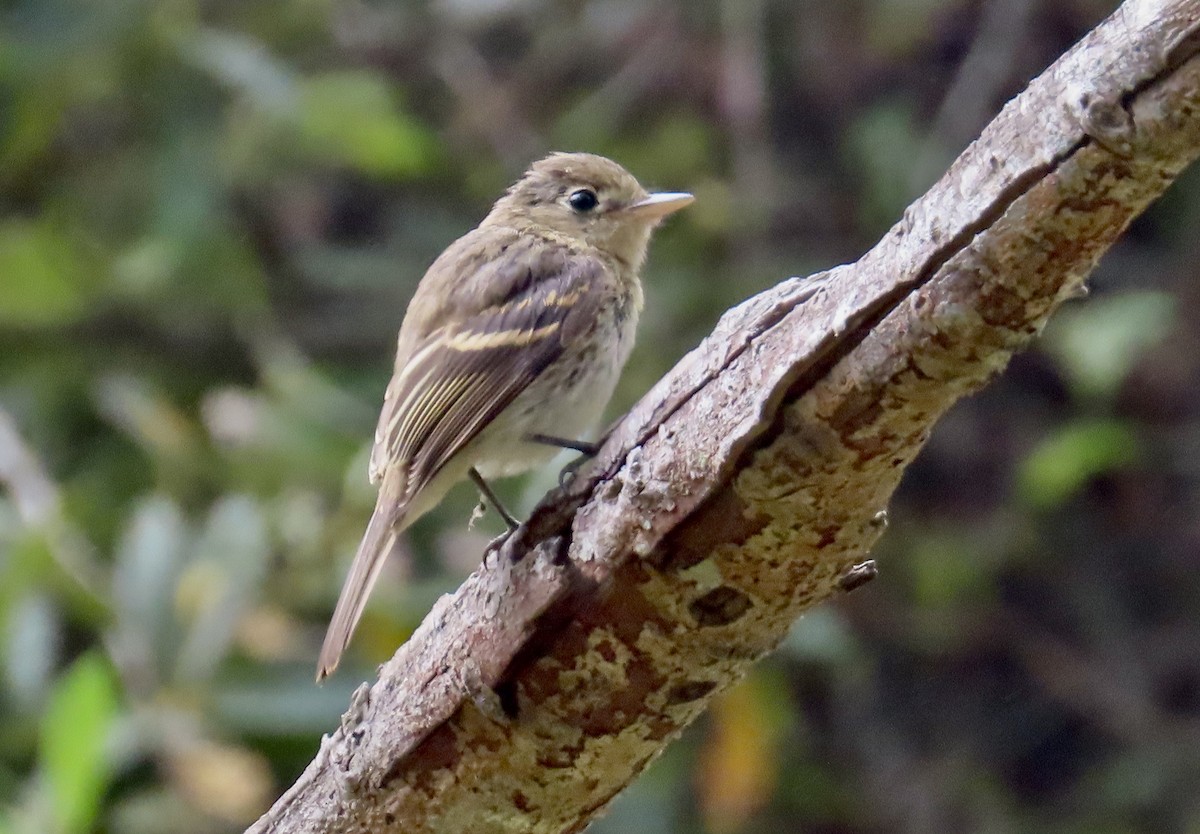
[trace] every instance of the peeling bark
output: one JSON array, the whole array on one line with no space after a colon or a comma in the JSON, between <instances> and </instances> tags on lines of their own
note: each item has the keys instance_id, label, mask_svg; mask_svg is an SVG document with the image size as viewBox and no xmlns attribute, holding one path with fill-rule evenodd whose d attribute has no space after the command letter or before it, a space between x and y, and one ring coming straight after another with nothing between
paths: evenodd
<instances>
[{"instance_id":1,"label":"peeling bark","mask_svg":"<svg viewBox=\"0 0 1200 834\"><path fill-rule=\"evenodd\" d=\"M251 832L579 832L720 692L777 645L804 610L873 576L865 556L884 529L885 507L902 474L946 409L999 373L1063 301L1079 294L1086 274L1131 221L1200 153L1200 0L1130 0L1009 104L941 179L860 261L807 278L791 278L726 313L715 330L614 427L597 458L538 506L528 524L451 596L444 596L371 687L360 687L347 714L301 778Z\"/></svg>"}]
</instances>

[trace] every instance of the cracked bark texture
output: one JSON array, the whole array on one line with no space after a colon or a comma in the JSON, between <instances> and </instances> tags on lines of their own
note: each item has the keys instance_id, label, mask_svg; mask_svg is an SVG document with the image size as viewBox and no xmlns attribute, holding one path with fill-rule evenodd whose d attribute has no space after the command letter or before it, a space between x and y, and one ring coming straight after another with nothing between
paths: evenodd
<instances>
[{"instance_id":1,"label":"cracked bark texture","mask_svg":"<svg viewBox=\"0 0 1200 834\"><path fill-rule=\"evenodd\" d=\"M1013 100L879 244L858 261L808 278L793 278L729 311L711 334L614 427L597 458L538 506L526 527L450 596L441 598L414 636L381 668L378 682L358 689L350 709L301 778L250 832L578 832L723 690L774 648L805 609L841 591L839 579L864 558L883 531L888 499L940 416L958 399L980 388L1035 336L1060 303L1081 293L1084 277L1123 230L1200 152L1200 0L1130 0Z\"/></svg>"}]
</instances>

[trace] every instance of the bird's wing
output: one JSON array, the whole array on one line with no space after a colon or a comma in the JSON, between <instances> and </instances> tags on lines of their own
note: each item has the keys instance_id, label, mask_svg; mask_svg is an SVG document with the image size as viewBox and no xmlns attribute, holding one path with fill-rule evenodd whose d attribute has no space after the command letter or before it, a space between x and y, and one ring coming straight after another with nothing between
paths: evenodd
<instances>
[{"instance_id":1,"label":"bird's wing","mask_svg":"<svg viewBox=\"0 0 1200 834\"><path fill-rule=\"evenodd\" d=\"M560 246L548 246L542 241L540 246L518 243L503 256L484 265L489 305L471 315L449 319L413 345L389 385L376 434L371 463L372 480L378 480L387 469L402 468L405 494L394 497L406 502L423 489L447 461L468 444L544 370L582 330L594 322L603 293L604 264Z\"/></svg>"},{"instance_id":2,"label":"bird's wing","mask_svg":"<svg viewBox=\"0 0 1200 834\"><path fill-rule=\"evenodd\" d=\"M464 317L461 294L456 310L442 306L439 325L408 339L402 331L397 370L386 395L371 460L372 481L381 481L378 502L340 595L318 660L318 682L336 668L411 502L453 455L464 448L593 322L605 294L605 264L595 259L581 256L564 247L533 247L527 255L518 250L515 264L480 264L487 287L481 287L482 309ZM446 305L445 297L436 297L436 303Z\"/></svg>"}]
</instances>

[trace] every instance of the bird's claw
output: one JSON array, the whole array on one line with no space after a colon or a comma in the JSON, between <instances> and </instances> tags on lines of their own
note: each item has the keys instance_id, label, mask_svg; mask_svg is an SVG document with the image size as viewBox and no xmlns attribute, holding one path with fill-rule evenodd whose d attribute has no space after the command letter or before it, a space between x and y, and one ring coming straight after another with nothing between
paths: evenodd
<instances>
[{"instance_id":1,"label":"bird's claw","mask_svg":"<svg viewBox=\"0 0 1200 834\"><path fill-rule=\"evenodd\" d=\"M565 465L560 471L558 481L559 488L565 488L584 464L591 459L594 455L582 454Z\"/></svg>"},{"instance_id":2,"label":"bird's claw","mask_svg":"<svg viewBox=\"0 0 1200 834\"><path fill-rule=\"evenodd\" d=\"M486 545L483 557L483 563L484 567L488 567L490 557L494 554L498 554L502 549L505 543L511 536L513 531L507 529L494 538Z\"/></svg>"},{"instance_id":3,"label":"bird's claw","mask_svg":"<svg viewBox=\"0 0 1200 834\"><path fill-rule=\"evenodd\" d=\"M512 542L513 562L519 561L524 552L519 545L525 534L525 525L514 528L509 528L491 540L486 547L483 557L483 563L486 567L492 554L500 555Z\"/></svg>"}]
</instances>

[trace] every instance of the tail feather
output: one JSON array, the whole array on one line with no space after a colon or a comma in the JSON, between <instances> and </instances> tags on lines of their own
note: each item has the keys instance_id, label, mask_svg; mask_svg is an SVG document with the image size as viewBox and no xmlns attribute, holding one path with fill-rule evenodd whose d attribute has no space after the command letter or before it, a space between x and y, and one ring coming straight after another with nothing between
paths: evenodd
<instances>
[{"instance_id":1,"label":"tail feather","mask_svg":"<svg viewBox=\"0 0 1200 834\"><path fill-rule=\"evenodd\" d=\"M319 656L316 677L318 684L336 669L366 606L366 602L400 530L404 510L393 505L394 499L386 499L383 490L358 549L342 589Z\"/></svg>"}]
</instances>

